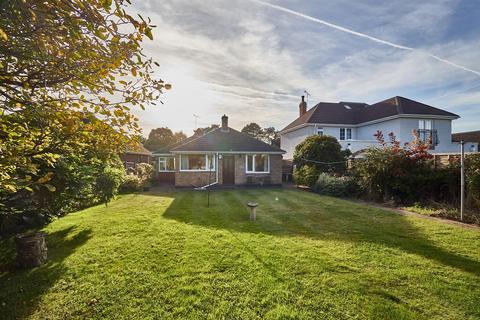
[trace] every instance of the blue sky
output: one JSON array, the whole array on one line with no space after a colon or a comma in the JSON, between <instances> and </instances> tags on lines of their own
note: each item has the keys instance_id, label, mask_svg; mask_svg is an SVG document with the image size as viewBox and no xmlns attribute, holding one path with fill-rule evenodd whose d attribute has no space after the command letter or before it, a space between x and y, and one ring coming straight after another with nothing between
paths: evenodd
<instances>
[{"instance_id":1,"label":"blue sky","mask_svg":"<svg viewBox=\"0 0 480 320\"><path fill-rule=\"evenodd\" d=\"M300 97L305 89L310 93L309 108L321 101L355 101L373 103L396 95L403 96L451 111L460 115L461 119L454 121L454 131L480 130L480 18L480 3L475 0L392 0L388 1L360 0L279 1L233 0L146 0L134 2L132 10L150 17L155 25L154 40L145 42L145 52L155 58L161 65L157 75L172 84L174 88L162 97L164 104L136 112L146 135L152 128L164 126L190 134L195 127L194 114L198 115L198 127L220 122L221 114L230 116L230 125L239 129L249 122L256 122L263 126L273 126L280 129L297 117Z\"/></svg>"}]
</instances>

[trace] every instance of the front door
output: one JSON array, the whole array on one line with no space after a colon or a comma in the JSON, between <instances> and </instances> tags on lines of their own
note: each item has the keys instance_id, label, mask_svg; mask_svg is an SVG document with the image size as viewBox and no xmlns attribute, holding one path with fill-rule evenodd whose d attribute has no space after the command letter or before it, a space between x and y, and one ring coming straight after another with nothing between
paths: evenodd
<instances>
[{"instance_id":1,"label":"front door","mask_svg":"<svg viewBox=\"0 0 480 320\"><path fill-rule=\"evenodd\" d=\"M223 166L222 164L223 176L223 184L234 184L235 182L235 160L234 156L226 156L224 155L222 160Z\"/></svg>"}]
</instances>

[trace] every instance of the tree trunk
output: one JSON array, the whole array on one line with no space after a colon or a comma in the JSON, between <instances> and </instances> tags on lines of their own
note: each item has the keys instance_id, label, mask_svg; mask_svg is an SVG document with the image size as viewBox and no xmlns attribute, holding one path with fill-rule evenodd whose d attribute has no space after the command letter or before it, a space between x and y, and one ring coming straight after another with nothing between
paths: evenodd
<instances>
[{"instance_id":1,"label":"tree trunk","mask_svg":"<svg viewBox=\"0 0 480 320\"><path fill-rule=\"evenodd\" d=\"M47 247L45 238L46 234L43 232L36 232L32 234L25 234L17 235L15 239L17 254L16 260L19 267L24 268L31 268L39 266L46 262L47 258Z\"/></svg>"}]
</instances>

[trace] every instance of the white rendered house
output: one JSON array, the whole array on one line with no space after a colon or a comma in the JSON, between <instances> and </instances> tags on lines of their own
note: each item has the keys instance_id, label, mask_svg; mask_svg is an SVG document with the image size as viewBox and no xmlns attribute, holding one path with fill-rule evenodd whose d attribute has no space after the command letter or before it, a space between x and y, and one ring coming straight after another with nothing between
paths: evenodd
<instances>
[{"instance_id":1,"label":"white rendered house","mask_svg":"<svg viewBox=\"0 0 480 320\"><path fill-rule=\"evenodd\" d=\"M371 105L355 102L341 102L335 103L321 102L307 111L307 106L303 96L299 108L299 117L280 131L281 143L281 148L286 151L284 159L292 159L295 147L309 136L317 134L333 136L339 141L343 149L348 149L353 153L378 144L374 136L378 130L382 131L386 139L389 133L393 132L402 144L412 140L412 130L416 130L424 141L432 137L433 142L431 153L447 153L460 151L458 142L452 142L452 121L459 118L458 115L402 97L397 96ZM478 143L475 144L478 150Z\"/></svg>"}]
</instances>

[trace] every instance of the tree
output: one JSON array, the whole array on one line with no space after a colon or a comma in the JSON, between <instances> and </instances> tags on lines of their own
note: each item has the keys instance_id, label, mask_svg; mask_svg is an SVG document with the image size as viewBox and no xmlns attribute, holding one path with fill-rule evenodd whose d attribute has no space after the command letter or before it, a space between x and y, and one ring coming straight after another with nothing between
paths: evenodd
<instances>
[{"instance_id":1,"label":"tree","mask_svg":"<svg viewBox=\"0 0 480 320\"><path fill-rule=\"evenodd\" d=\"M280 137L278 133L275 129L274 127L268 127L263 129L262 140L267 143L273 146L280 147Z\"/></svg>"},{"instance_id":2,"label":"tree","mask_svg":"<svg viewBox=\"0 0 480 320\"><path fill-rule=\"evenodd\" d=\"M263 140L263 129L256 123L249 123L242 128L241 132L244 133L245 133L257 139L262 140Z\"/></svg>"},{"instance_id":3,"label":"tree","mask_svg":"<svg viewBox=\"0 0 480 320\"><path fill-rule=\"evenodd\" d=\"M30 0L0 1L0 213L24 212L27 206L19 206L17 199L33 202L51 198L55 201L63 198L55 186L60 185L63 178L57 171L62 166L66 176L75 176L75 168L90 168L93 175L98 175L104 171L101 164L113 159L117 153L123 151L129 137L139 131L137 118L129 112L132 105L142 108L158 99L163 91L171 86L153 76L156 62L144 56L140 45L145 37L152 39L152 26L149 19L135 19L126 12L125 0L68 0L50 1ZM90 189L95 180L87 173L78 177L85 180ZM66 189L65 197L73 202L75 195ZM45 190L52 193L53 197L43 196ZM114 161L112 165L119 167L119 162Z\"/></svg>"},{"instance_id":4,"label":"tree","mask_svg":"<svg viewBox=\"0 0 480 320\"><path fill-rule=\"evenodd\" d=\"M137 142L143 145L146 143L147 139L147 137L146 139L143 135L139 134L136 134L138 135L134 135L131 140L133 141L131 142Z\"/></svg>"},{"instance_id":5,"label":"tree","mask_svg":"<svg viewBox=\"0 0 480 320\"><path fill-rule=\"evenodd\" d=\"M210 125L212 126L202 128L198 128L194 130L194 136L201 136L207 133L217 129L219 128L219 125L215 124Z\"/></svg>"},{"instance_id":6,"label":"tree","mask_svg":"<svg viewBox=\"0 0 480 320\"><path fill-rule=\"evenodd\" d=\"M147 149L151 151L155 151L167 146L173 143L174 141L174 135L170 128L165 127L161 127L161 128L152 129L149 134L148 138L146 141L144 145Z\"/></svg>"},{"instance_id":7,"label":"tree","mask_svg":"<svg viewBox=\"0 0 480 320\"><path fill-rule=\"evenodd\" d=\"M256 123L249 123L242 128L241 132L248 134L253 137L257 139L265 142L273 146L281 147L280 146L280 138L277 132L274 127L268 127L263 129Z\"/></svg>"},{"instance_id":8,"label":"tree","mask_svg":"<svg viewBox=\"0 0 480 320\"><path fill-rule=\"evenodd\" d=\"M172 130L166 127L162 127L160 128L152 129L149 134L149 138L145 141L144 145L148 150L152 151L156 151L162 148L168 147L170 145L181 141L187 138L185 134L182 131L173 133Z\"/></svg>"},{"instance_id":9,"label":"tree","mask_svg":"<svg viewBox=\"0 0 480 320\"><path fill-rule=\"evenodd\" d=\"M294 164L299 168L305 165L309 165L315 167L319 173L320 172L342 171L345 167L345 159L341 150L341 146L335 137L327 136L314 135L307 138L302 142L296 146L293 158Z\"/></svg>"},{"instance_id":10,"label":"tree","mask_svg":"<svg viewBox=\"0 0 480 320\"><path fill-rule=\"evenodd\" d=\"M174 137L173 137L175 142L179 142L184 140L188 137L187 136L183 131L179 131L174 133Z\"/></svg>"}]
</instances>

